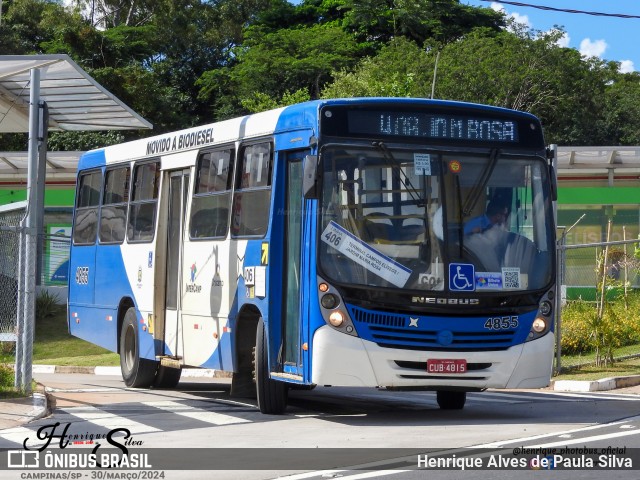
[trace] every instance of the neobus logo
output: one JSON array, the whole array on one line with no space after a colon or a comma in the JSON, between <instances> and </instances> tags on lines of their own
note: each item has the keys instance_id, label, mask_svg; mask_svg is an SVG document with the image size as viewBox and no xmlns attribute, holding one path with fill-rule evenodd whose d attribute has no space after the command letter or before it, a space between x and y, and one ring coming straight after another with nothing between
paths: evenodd
<instances>
[{"instance_id":1,"label":"neobus logo","mask_svg":"<svg viewBox=\"0 0 640 480\"><path fill-rule=\"evenodd\" d=\"M475 298L446 298L424 297L415 296L411 298L412 303L428 304L451 305L479 305L479 299Z\"/></svg>"}]
</instances>

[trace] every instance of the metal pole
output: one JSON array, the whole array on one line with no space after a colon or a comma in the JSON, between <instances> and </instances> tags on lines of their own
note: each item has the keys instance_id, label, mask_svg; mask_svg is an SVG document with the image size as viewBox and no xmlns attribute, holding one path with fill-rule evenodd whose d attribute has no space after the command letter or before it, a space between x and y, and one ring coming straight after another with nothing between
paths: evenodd
<instances>
[{"instance_id":1,"label":"metal pole","mask_svg":"<svg viewBox=\"0 0 640 480\"><path fill-rule=\"evenodd\" d=\"M19 227L16 231L18 238L19 245L17 270L15 272L17 280L17 285L18 295L16 307L16 331L17 335L16 340L16 347L15 370L14 385L17 389L22 387L23 342L24 330L24 313L25 271L25 252L26 244L25 240L26 210L25 215L19 223ZM28 204L26 208L28 211Z\"/></svg>"},{"instance_id":2,"label":"metal pole","mask_svg":"<svg viewBox=\"0 0 640 480\"><path fill-rule=\"evenodd\" d=\"M46 158L47 150L46 146L48 130L48 105L42 100L39 104L38 141L39 147L38 166L36 188L36 199L34 208L36 217L35 225L37 232L37 250L36 273L36 285L42 285L43 274L44 244L43 246L44 230L44 216L46 173Z\"/></svg>"},{"instance_id":3,"label":"metal pole","mask_svg":"<svg viewBox=\"0 0 640 480\"><path fill-rule=\"evenodd\" d=\"M431 99L433 99L435 94L435 90L437 73L438 64L440 53L440 49L438 49L436 55L435 63L434 68L432 85L431 94Z\"/></svg>"},{"instance_id":4,"label":"metal pole","mask_svg":"<svg viewBox=\"0 0 640 480\"><path fill-rule=\"evenodd\" d=\"M33 343L35 324L35 308L36 292L35 277L36 273L37 237L36 225L37 219L37 209L35 203L37 196L36 190L39 157L38 146L40 90L40 71L35 68L30 71L31 81L30 96L28 155L27 207L26 228L26 250L24 274L25 278L23 354L22 371L22 384L24 392L31 393Z\"/></svg>"},{"instance_id":5,"label":"metal pole","mask_svg":"<svg viewBox=\"0 0 640 480\"><path fill-rule=\"evenodd\" d=\"M559 242L557 250L556 292L555 326L556 344L556 360L555 373L560 374L562 369L561 358L562 351L561 346L562 334L561 330L562 324L562 304L563 300L562 291L562 286L565 280L565 251L564 247L566 240L566 230L565 228Z\"/></svg>"}]
</instances>

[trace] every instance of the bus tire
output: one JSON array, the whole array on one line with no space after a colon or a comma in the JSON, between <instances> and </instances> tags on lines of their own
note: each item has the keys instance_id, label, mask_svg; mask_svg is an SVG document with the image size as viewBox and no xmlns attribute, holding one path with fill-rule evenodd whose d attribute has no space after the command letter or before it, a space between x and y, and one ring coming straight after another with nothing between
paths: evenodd
<instances>
[{"instance_id":1,"label":"bus tire","mask_svg":"<svg viewBox=\"0 0 640 480\"><path fill-rule=\"evenodd\" d=\"M458 410L463 409L466 401L466 392L462 391L455 391L437 390L437 402L440 408L444 410Z\"/></svg>"},{"instance_id":2,"label":"bus tire","mask_svg":"<svg viewBox=\"0 0 640 480\"><path fill-rule=\"evenodd\" d=\"M125 314L120 334L120 350L119 348L121 370L124 382L127 387L142 388L148 388L153 384L156 372L158 366L158 362L146 359L140 358L139 351L139 337L137 319L134 307L130 307Z\"/></svg>"},{"instance_id":3,"label":"bus tire","mask_svg":"<svg viewBox=\"0 0 640 480\"><path fill-rule=\"evenodd\" d=\"M160 365L158 368L153 385L154 388L165 389L170 389L174 388L178 385L181 375L182 368L173 368L165 366Z\"/></svg>"},{"instance_id":4,"label":"bus tire","mask_svg":"<svg viewBox=\"0 0 640 480\"><path fill-rule=\"evenodd\" d=\"M256 334L256 347L254 352L256 388L258 406L261 412L267 414L282 414L286 408L288 395L288 386L283 382L272 380L269 376L267 339L263 320L260 318L258 322Z\"/></svg>"}]
</instances>

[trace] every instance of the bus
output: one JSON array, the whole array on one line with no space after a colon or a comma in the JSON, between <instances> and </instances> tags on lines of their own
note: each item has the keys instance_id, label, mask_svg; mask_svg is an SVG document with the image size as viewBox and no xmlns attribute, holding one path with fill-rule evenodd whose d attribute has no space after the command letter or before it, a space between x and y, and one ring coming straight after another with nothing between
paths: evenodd
<instances>
[{"instance_id":1,"label":"bus","mask_svg":"<svg viewBox=\"0 0 640 480\"><path fill-rule=\"evenodd\" d=\"M492 388L538 388L550 383L554 343L555 278L554 173L552 150L545 146L540 120L528 113L468 103L409 98L364 98L317 100L89 151L79 161L70 258L68 317L70 334L119 353L124 383L130 387L175 388L184 368L206 368L231 374L231 396L256 398L261 413L279 414L286 409L289 390L326 386L351 386L398 390L433 390L441 409L463 409L467 393ZM466 222L483 214L492 201L506 206L501 223L466 234Z\"/></svg>"}]
</instances>

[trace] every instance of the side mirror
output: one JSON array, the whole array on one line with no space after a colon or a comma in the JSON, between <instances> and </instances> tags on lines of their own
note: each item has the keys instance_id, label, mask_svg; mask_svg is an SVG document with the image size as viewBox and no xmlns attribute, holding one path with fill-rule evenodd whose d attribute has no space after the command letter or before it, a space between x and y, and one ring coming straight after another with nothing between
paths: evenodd
<instances>
[{"instance_id":1,"label":"side mirror","mask_svg":"<svg viewBox=\"0 0 640 480\"><path fill-rule=\"evenodd\" d=\"M554 166L550 164L549 169L549 174L551 182L551 196L553 201L557 201L558 196L557 185L557 177Z\"/></svg>"},{"instance_id":2,"label":"side mirror","mask_svg":"<svg viewBox=\"0 0 640 480\"><path fill-rule=\"evenodd\" d=\"M548 172L551 183L551 195L552 201L557 201L558 194L557 177L556 167L557 163L557 145L552 143L547 149L547 158L549 161L549 168Z\"/></svg>"},{"instance_id":3,"label":"side mirror","mask_svg":"<svg viewBox=\"0 0 640 480\"><path fill-rule=\"evenodd\" d=\"M306 155L303 162L303 194L305 199L313 199L318 198L319 193L318 190L318 155Z\"/></svg>"}]
</instances>

